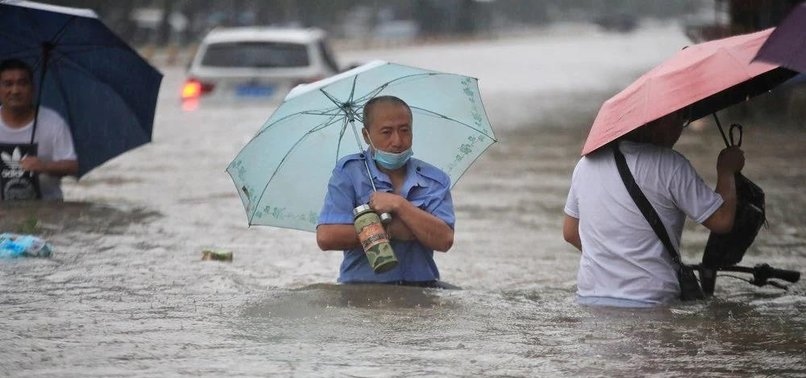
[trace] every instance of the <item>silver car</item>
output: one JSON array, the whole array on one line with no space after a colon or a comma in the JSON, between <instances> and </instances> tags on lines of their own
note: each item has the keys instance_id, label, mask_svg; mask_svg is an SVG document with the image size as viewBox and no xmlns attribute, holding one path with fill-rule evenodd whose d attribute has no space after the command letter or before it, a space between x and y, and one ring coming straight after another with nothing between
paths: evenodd
<instances>
[{"instance_id":1,"label":"silver car","mask_svg":"<svg viewBox=\"0 0 806 378\"><path fill-rule=\"evenodd\" d=\"M245 101L272 102L280 101L290 89L299 84L315 81L336 74L339 70L327 44L324 31L317 29L289 29L258 27L214 28L201 42L189 66L187 79L182 88L181 97L186 104L197 104L202 100L214 99L220 102L241 102Z\"/></svg>"}]
</instances>

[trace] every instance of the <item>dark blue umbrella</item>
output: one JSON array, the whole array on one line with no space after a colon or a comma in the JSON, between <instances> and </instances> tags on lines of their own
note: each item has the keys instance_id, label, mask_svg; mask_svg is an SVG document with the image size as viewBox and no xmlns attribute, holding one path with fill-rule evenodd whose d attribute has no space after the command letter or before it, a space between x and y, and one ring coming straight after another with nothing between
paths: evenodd
<instances>
[{"instance_id":1,"label":"dark blue umbrella","mask_svg":"<svg viewBox=\"0 0 806 378\"><path fill-rule=\"evenodd\" d=\"M28 62L34 68L38 88L39 104L52 108L61 114L70 125L78 158L80 177L115 156L151 141L155 108L162 75L136 52L102 23L91 11L26 2L0 3L0 59L15 58Z\"/></svg>"}]
</instances>

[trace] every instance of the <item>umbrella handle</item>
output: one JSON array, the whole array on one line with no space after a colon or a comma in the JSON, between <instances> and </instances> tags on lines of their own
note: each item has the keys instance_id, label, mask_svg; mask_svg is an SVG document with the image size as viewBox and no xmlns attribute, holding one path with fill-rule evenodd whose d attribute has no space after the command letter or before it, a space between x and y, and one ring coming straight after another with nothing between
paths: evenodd
<instances>
[{"instance_id":1,"label":"umbrella handle","mask_svg":"<svg viewBox=\"0 0 806 378\"><path fill-rule=\"evenodd\" d=\"M742 143L743 133L743 126L737 123L735 123L730 126L729 133L731 146L736 146L741 147ZM738 143L735 141L734 134L734 129L738 129Z\"/></svg>"}]
</instances>

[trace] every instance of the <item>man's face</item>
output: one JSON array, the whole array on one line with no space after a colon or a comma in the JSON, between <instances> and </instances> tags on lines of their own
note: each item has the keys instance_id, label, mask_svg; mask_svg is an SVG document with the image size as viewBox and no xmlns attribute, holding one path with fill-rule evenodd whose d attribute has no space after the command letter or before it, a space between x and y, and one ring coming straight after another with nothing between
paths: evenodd
<instances>
[{"instance_id":1,"label":"man's face","mask_svg":"<svg viewBox=\"0 0 806 378\"><path fill-rule=\"evenodd\" d=\"M30 108L33 104L33 85L26 71L19 69L9 69L0 73L0 103L4 107L12 109L23 109Z\"/></svg>"},{"instance_id":2,"label":"man's face","mask_svg":"<svg viewBox=\"0 0 806 378\"><path fill-rule=\"evenodd\" d=\"M372 109L370 122L364 134L365 141L369 144L368 136L374 147L385 152L400 153L412 147L412 127L411 123L412 119L411 115L406 107L398 104L390 103L376 103Z\"/></svg>"}]
</instances>

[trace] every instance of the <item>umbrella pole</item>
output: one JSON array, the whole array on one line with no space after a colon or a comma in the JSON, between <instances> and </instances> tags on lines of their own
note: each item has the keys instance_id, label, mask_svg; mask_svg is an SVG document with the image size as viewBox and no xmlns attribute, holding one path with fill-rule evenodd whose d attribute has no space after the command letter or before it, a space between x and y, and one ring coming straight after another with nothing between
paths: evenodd
<instances>
[{"instance_id":1,"label":"umbrella pole","mask_svg":"<svg viewBox=\"0 0 806 378\"><path fill-rule=\"evenodd\" d=\"M353 117L349 117L349 122L353 131L353 134L355 138L359 151L363 150L358 134L357 130L354 125L354 121ZM378 192L377 191L376 187L372 178L372 174L367 161L366 155L363 160L368 177L374 192Z\"/></svg>"},{"instance_id":2,"label":"umbrella pole","mask_svg":"<svg viewBox=\"0 0 806 378\"><path fill-rule=\"evenodd\" d=\"M354 122L356 114L351 100L353 96L355 88L355 77L353 80L353 90L350 95L350 99L346 102L339 101L333 96L324 90L320 90L324 95L340 108L346 117L352 129L355 140L357 144L358 151L363 151L363 147L359 138L357 129L355 127ZM363 160L368 177L374 192L377 192L366 157Z\"/></svg>"},{"instance_id":3,"label":"umbrella pole","mask_svg":"<svg viewBox=\"0 0 806 378\"><path fill-rule=\"evenodd\" d=\"M719 130L724 141L727 147L730 147L731 145L728 141L720 122L717 116L716 112L712 113L712 114Z\"/></svg>"},{"instance_id":4,"label":"umbrella pole","mask_svg":"<svg viewBox=\"0 0 806 378\"><path fill-rule=\"evenodd\" d=\"M368 161L368 156L364 153L364 159L362 159L366 169L367 175L372 187L374 193L378 191L374 183ZM354 124L354 118L351 113L348 116L348 117L359 151L363 150L360 140L358 136L358 132ZM388 223L391 219L391 214L387 213L383 213L379 215L382 223Z\"/></svg>"},{"instance_id":5,"label":"umbrella pole","mask_svg":"<svg viewBox=\"0 0 806 378\"><path fill-rule=\"evenodd\" d=\"M30 144L33 144L34 142L35 135L38 122L39 107L41 106L42 96L44 85L45 76L50 53L54 46L50 43L46 42L42 44L42 68L40 74L39 87L37 91L37 100L34 111L35 112L34 117L31 136L31 140Z\"/></svg>"}]
</instances>

